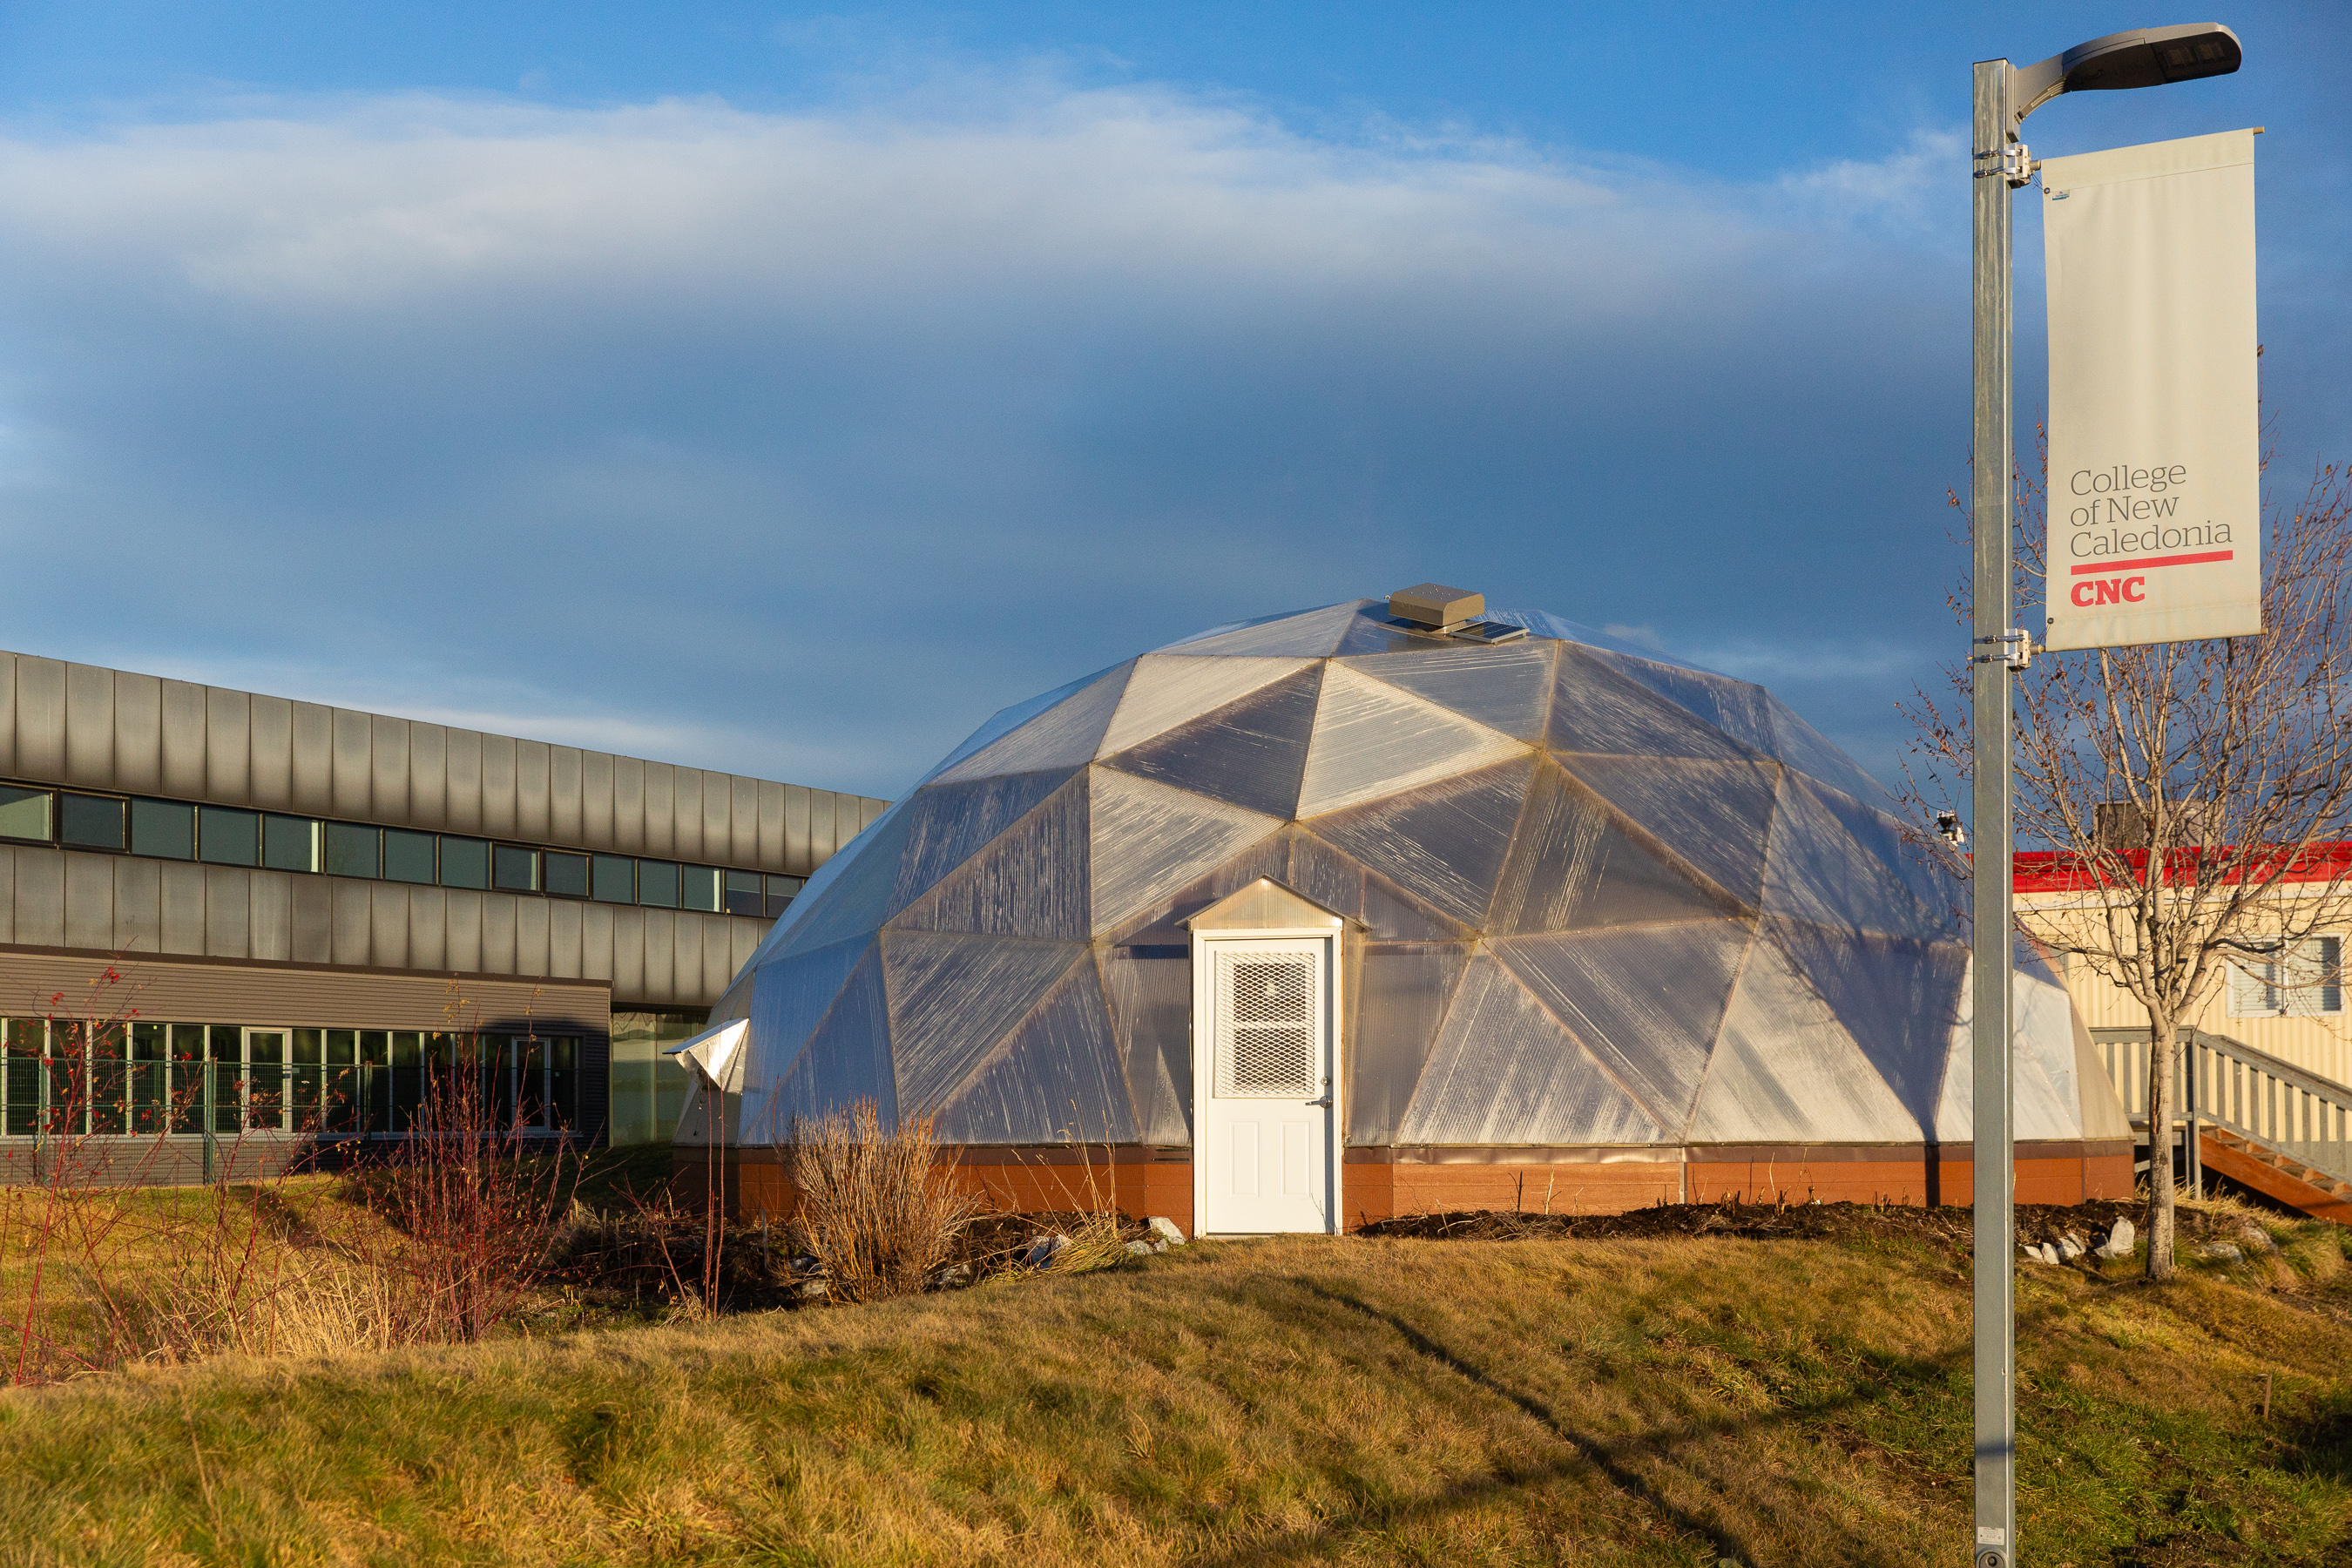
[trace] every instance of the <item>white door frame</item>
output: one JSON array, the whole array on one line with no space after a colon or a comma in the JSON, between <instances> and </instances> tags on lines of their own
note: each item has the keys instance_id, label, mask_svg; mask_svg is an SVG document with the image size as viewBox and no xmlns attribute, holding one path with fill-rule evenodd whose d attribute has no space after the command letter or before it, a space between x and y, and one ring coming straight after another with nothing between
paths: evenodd
<instances>
[{"instance_id":1,"label":"white door frame","mask_svg":"<svg viewBox=\"0 0 2352 1568\"><path fill-rule=\"evenodd\" d=\"M1339 932L1328 926L1196 930L1192 932L1192 1105L1193 1215L1195 1234L1217 1234L1208 1230L1208 1161L1202 1136L1202 1105L1214 1071L1210 1027L1212 968L1205 950L1212 945L1273 941L1313 942L1320 949L1323 973L1321 1033L1325 1083L1321 1171L1326 1196L1322 1234L1339 1235L1343 1227L1342 1139L1345 1077L1341 1054L1342 944Z\"/></svg>"}]
</instances>

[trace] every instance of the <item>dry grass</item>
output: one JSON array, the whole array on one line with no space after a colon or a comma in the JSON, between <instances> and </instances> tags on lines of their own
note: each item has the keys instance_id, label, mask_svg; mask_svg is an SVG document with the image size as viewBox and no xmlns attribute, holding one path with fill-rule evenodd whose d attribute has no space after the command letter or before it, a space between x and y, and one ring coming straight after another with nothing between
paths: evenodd
<instances>
[{"instance_id":1,"label":"dry grass","mask_svg":"<svg viewBox=\"0 0 2352 1568\"><path fill-rule=\"evenodd\" d=\"M792 1176L799 1198L791 1226L798 1243L822 1264L832 1298L847 1302L873 1302L919 1292L928 1275L949 1258L959 1233L980 1211L979 1200L955 1190L950 1169L940 1164L929 1117L903 1117L893 1131L882 1131L874 1101L858 1100L848 1111L793 1123Z\"/></svg>"},{"instance_id":2,"label":"dry grass","mask_svg":"<svg viewBox=\"0 0 2352 1568\"><path fill-rule=\"evenodd\" d=\"M949 1563L1529 1563L1899 1564L1956 1562L1967 1523L1968 1293L1964 1258L1931 1243L1647 1238L1458 1242L1299 1239L1191 1247L1129 1267L861 1308L447 1349L212 1364L0 1395L0 1563L319 1562ZM2021 1281L2021 1500L2030 1563L2341 1563L2352 1546L2352 1326L2307 1301L2216 1270L2154 1288L2115 1272L2029 1268ZM2262 1373L2276 1384L2271 1422L2258 1415Z\"/></svg>"}]
</instances>

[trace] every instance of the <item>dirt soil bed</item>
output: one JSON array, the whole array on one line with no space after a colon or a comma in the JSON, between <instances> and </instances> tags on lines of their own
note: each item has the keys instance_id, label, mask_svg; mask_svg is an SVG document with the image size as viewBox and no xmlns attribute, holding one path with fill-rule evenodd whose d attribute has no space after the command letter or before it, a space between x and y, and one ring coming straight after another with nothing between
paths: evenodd
<instances>
[{"instance_id":1,"label":"dirt soil bed","mask_svg":"<svg viewBox=\"0 0 2352 1568\"><path fill-rule=\"evenodd\" d=\"M1468 1211L1426 1214L1375 1222L1360 1235L1442 1240L1481 1240L1713 1237L1755 1239L1845 1240L1901 1237L1953 1244L1965 1251L1970 1241L1972 1215L1967 1208L1830 1203L1783 1205L1730 1203L1660 1205L1615 1215L1551 1215L1507 1211ZM2137 1201L2101 1200L2068 1206L2020 1204L2015 1210L2020 1244L2053 1241L2069 1230L2092 1240L2105 1237L2119 1216L2142 1224L2145 1205ZM2184 1239L2201 1239L2215 1223L2202 1213L2184 1207L2179 1211L2179 1235Z\"/></svg>"}]
</instances>

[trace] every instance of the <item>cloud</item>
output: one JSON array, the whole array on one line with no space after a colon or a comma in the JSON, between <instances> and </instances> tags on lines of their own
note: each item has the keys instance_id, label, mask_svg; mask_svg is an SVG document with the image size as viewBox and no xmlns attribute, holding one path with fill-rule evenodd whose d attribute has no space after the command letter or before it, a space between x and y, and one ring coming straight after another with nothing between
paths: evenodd
<instances>
[{"instance_id":1,"label":"cloud","mask_svg":"<svg viewBox=\"0 0 2352 1568\"><path fill-rule=\"evenodd\" d=\"M1961 269L1928 217L1954 140L1923 132L1888 153L1738 187L1674 169L1444 132L1309 135L1245 104L1148 88L1077 90L1029 76L796 114L688 100L588 110L416 95L259 106L83 135L0 140L0 458L19 647L196 668L257 659L404 711L506 713L516 726L603 724L691 762L887 795L993 708L1202 625L1441 577L1590 621L1642 626L1685 653L1736 626L1763 647L1832 618L1902 649L1942 592L1915 544L1936 532L1960 429ZM1875 574L1884 602L1856 604L1835 585ZM514 691L474 700L484 670Z\"/></svg>"}]
</instances>

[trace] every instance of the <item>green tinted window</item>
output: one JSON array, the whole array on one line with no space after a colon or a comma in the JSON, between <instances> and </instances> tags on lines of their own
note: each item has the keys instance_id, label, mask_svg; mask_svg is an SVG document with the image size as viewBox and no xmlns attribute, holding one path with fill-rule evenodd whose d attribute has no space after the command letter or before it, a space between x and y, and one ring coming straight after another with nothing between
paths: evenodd
<instances>
[{"instance_id":1,"label":"green tinted window","mask_svg":"<svg viewBox=\"0 0 2352 1568\"><path fill-rule=\"evenodd\" d=\"M677 864L665 861L641 860L637 862L637 901L643 905L664 908L677 908L679 901L679 868Z\"/></svg>"},{"instance_id":2,"label":"green tinted window","mask_svg":"<svg viewBox=\"0 0 2352 1568\"><path fill-rule=\"evenodd\" d=\"M388 828L383 830L383 876L388 879L410 883L431 884L436 880L436 836L426 833Z\"/></svg>"},{"instance_id":3,"label":"green tinted window","mask_svg":"<svg viewBox=\"0 0 2352 1568\"><path fill-rule=\"evenodd\" d=\"M551 894L568 897L585 898L588 894L589 860L585 856L550 851L542 855L543 889Z\"/></svg>"},{"instance_id":4,"label":"green tinted window","mask_svg":"<svg viewBox=\"0 0 2352 1568\"><path fill-rule=\"evenodd\" d=\"M126 803L119 799L66 794L60 799L60 841L70 847L121 851L126 845Z\"/></svg>"},{"instance_id":5,"label":"green tinted window","mask_svg":"<svg viewBox=\"0 0 2352 1568\"><path fill-rule=\"evenodd\" d=\"M198 809L198 845L201 858L209 863L247 867L259 865L260 817L257 813L204 805Z\"/></svg>"},{"instance_id":6,"label":"green tinted window","mask_svg":"<svg viewBox=\"0 0 2352 1568\"><path fill-rule=\"evenodd\" d=\"M719 874L717 869L706 867L688 866L682 868L682 907L691 910L715 911L719 909Z\"/></svg>"},{"instance_id":7,"label":"green tinted window","mask_svg":"<svg viewBox=\"0 0 2352 1568\"><path fill-rule=\"evenodd\" d=\"M316 872L321 869L321 823L311 819L268 814L263 823L263 864L269 868L289 871Z\"/></svg>"},{"instance_id":8,"label":"green tinted window","mask_svg":"<svg viewBox=\"0 0 2352 1568\"><path fill-rule=\"evenodd\" d=\"M195 858L195 806L176 803L141 799L131 802L130 823L130 847L133 854L185 860Z\"/></svg>"},{"instance_id":9,"label":"green tinted window","mask_svg":"<svg viewBox=\"0 0 2352 1568\"><path fill-rule=\"evenodd\" d=\"M381 835L379 829L349 824L330 823L325 825L325 870L331 875L360 878L377 878L380 874Z\"/></svg>"},{"instance_id":10,"label":"green tinted window","mask_svg":"<svg viewBox=\"0 0 2352 1568\"><path fill-rule=\"evenodd\" d=\"M761 874L730 870L726 873L726 913L760 918L765 910Z\"/></svg>"},{"instance_id":11,"label":"green tinted window","mask_svg":"<svg viewBox=\"0 0 2352 1568\"><path fill-rule=\"evenodd\" d=\"M0 837L47 840L51 837L52 796L50 792L0 785Z\"/></svg>"},{"instance_id":12,"label":"green tinted window","mask_svg":"<svg viewBox=\"0 0 2352 1568\"><path fill-rule=\"evenodd\" d=\"M499 845L494 847L493 861L496 889L508 891L534 891L540 888L540 857L538 851L508 845Z\"/></svg>"},{"instance_id":13,"label":"green tinted window","mask_svg":"<svg viewBox=\"0 0 2352 1568\"><path fill-rule=\"evenodd\" d=\"M599 855L593 857L593 895L597 900L616 903L635 902L636 863L629 857Z\"/></svg>"},{"instance_id":14,"label":"green tinted window","mask_svg":"<svg viewBox=\"0 0 2352 1568\"><path fill-rule=\"evenodd\" d=\"M442 886L486 890L490 885L490 847L487 841L444 836L439 842L439 872Z\"/></svg>"}]
</instances>

